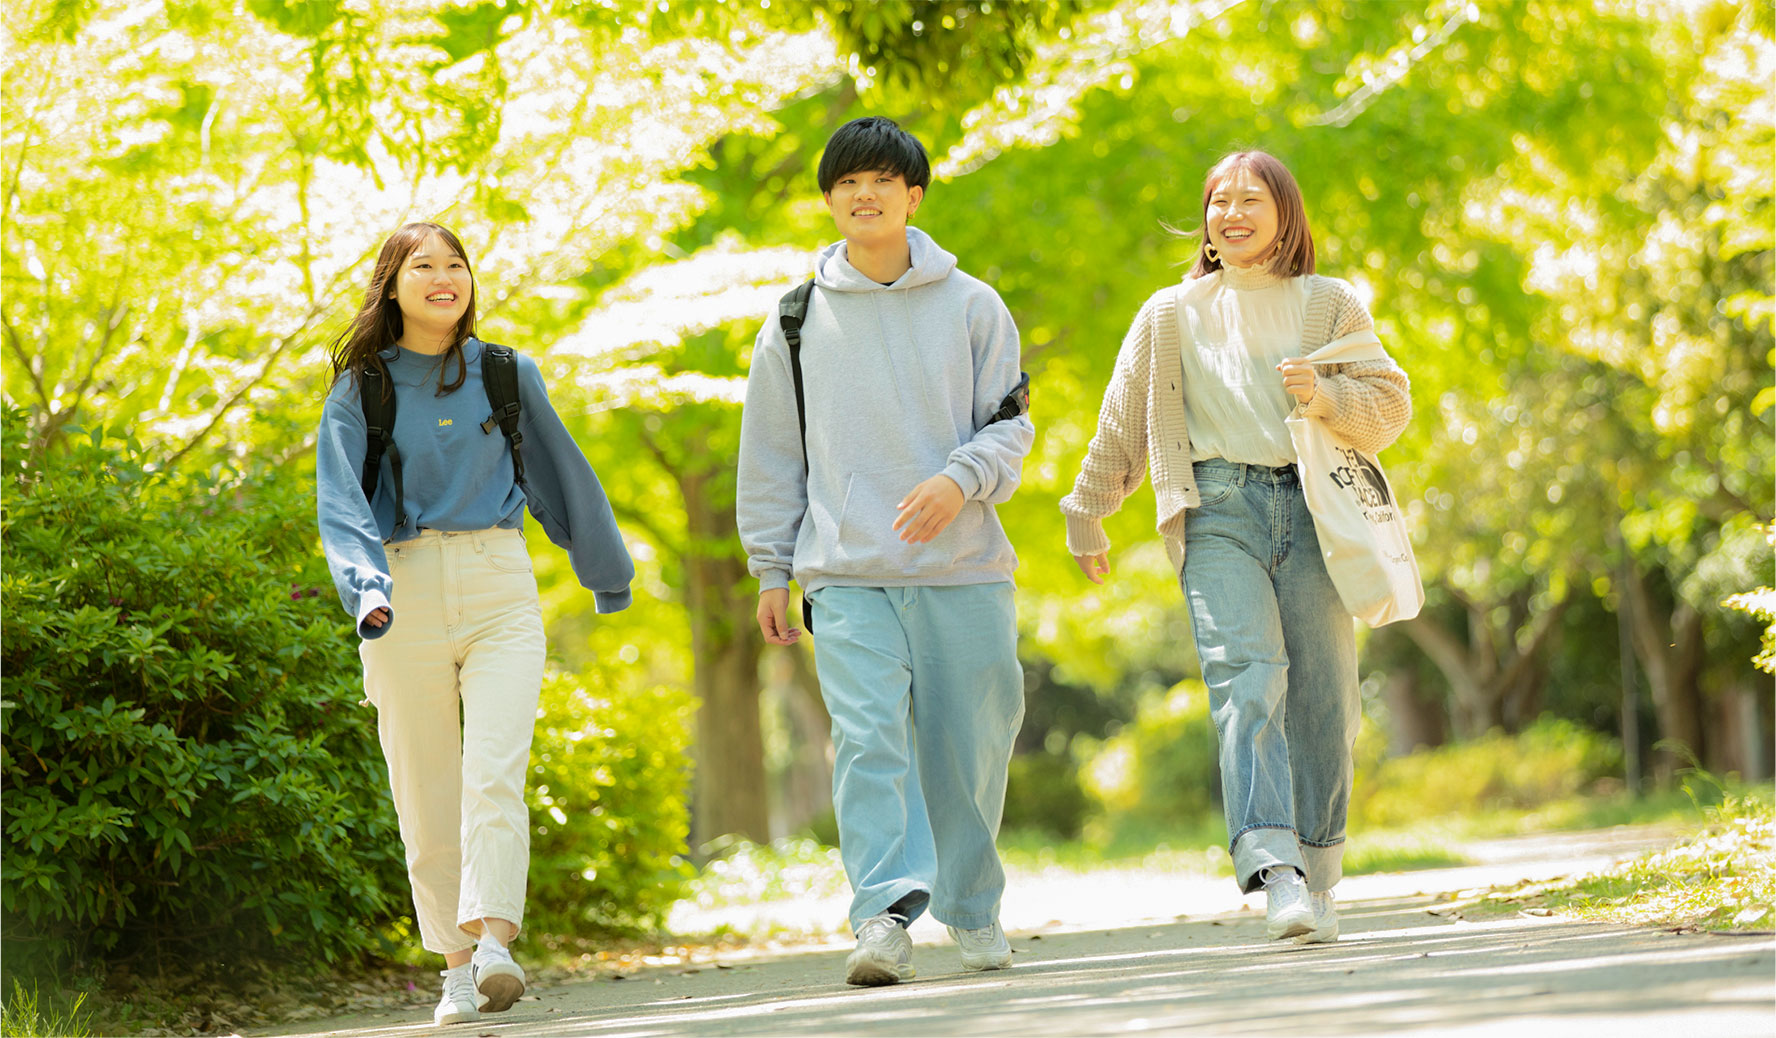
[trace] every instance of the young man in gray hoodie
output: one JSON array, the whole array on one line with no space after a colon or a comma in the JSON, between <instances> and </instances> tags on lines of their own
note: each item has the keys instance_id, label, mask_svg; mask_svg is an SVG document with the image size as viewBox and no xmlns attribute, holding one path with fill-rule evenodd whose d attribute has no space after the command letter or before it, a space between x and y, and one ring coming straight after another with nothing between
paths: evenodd
<instances>
[{"instance_id":1,"label":"young man in gray hoodie","mask_svg":"<svg viewBox=\"0 0 1776 1038\"><path fill-rule=\"evenodd\" d=\"M1023 680L1017 656L1012 574L1017 559L992 507L1012 497L1035 432L1027 415L1004 418L1001 405L1019 382L1019 339L1011 317L993 289L957 269L955 258L906 222L920 206L931 174L920 142L886 118L847 122L829 142L818 169L818 183L843 240L821 251L800 338L806 433L800 431L791 355L776 313L761 328L753 352L742 424L738 477L738 528L761 589L757 618L767 643L791 646L802 635L790 618L790 579L802 587L818 642L815 664L835 737L834 798L843 861L854 892L849 918L859 942L846 963L849 984L891 984L914 976L907 925L927 909L949 928L968 970L1005 968L1012 955L997 916L1005 879L995 845L1012 745L1023 715Z\"/></svg>"}]
</instances>

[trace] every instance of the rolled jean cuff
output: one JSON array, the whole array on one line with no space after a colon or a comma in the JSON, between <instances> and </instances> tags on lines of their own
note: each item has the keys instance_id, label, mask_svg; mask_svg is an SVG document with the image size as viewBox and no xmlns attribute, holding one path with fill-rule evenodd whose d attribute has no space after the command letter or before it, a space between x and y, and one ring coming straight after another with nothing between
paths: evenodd
<instances>
[{"instance_id":1,"label":"rolled jean cuff","mask_svg":"<svg viewBox=\"0 0 1776 1038\"><path fill-rule=\"evenodd\" d=\"M1342 879L1342 860L1345 844L1344 838L1340 837L1327 845L1316 845L1304 839L1300 840L1300 852L1306 865L1305 874L1309 891L1317 893L1332 890Z\"/></svg>"},{"instance_id":2,"label":"rolled jean cuff","mask_svg":"<svg viewBox=\"0 0 1776 1038\"><path fill-rule=\"evenodd\" d=\"M1286 866L1294 868L1306 875L1308 871L1299 839L1295 830L1291 827L1280 825L1260 825L1249 828L1234 839L1231 852L1237 880L1243 893L1251 893L1261 888L1260 873L1266 868Z\"/></svg>"}]
</instances>

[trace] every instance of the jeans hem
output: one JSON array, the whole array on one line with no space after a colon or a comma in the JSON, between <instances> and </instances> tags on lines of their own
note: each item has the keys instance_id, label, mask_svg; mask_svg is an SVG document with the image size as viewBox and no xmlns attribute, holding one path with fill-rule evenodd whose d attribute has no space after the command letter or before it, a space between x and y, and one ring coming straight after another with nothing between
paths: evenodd
<instances>
[{"instance_id":1,"label":"jeans hem","mask_svg":"<svg viewBox=\"0 0 1776 1038\"><path fill-rule=\"evenodd\" d=\"M885 891L877 893L860 904L873 907L866 911L857 904L853 905L849 921L853 934L859 929L864 921L883 913L908 894L921 893L926 897L908 912L908 926L929 909L931 892L915 880L902 880L890 885Z\"/></svg>"},{"instance_id":2,"label":"jeans hem","mask_svg":"<svg viewBox=\"0 0 1776 1038\"><path fill-rule=\"evenodd\" d=\"M987 913L979 913L953 912L947 909L940 910L933 906L931 913L934 918L945 925L959 929L978 929L988 927L998 921L998 906L996 902L994 910Z\"/></svg>"},{"instance_id":3,"label":"jeans hem","mask_svg":"<svg viewBox=\"0 0 1776 1038\"><path fill-rule=\"evenodd\" d=\"M1260 874L1266 868L1288 866L1296 869L1306 876L1309 872L1297 832L1290 826L1275 824L1255 824L1243 828L1232 842L1230 850L1237 880L1243 893L1251 894L1261 887Z\"/></svg>"},{"instance_id":4,"label":"jeans hem","mask_svg":"<svg viewBox=\"0 0 1776 1038\"><path fill-rule=\"evenodd\" d=\"M1304 871L1310 892L1319 893L1331 890L1342 878L1342 860L1345 841L1341 838L1337 842L1324 845L1302 841L1302 853L1307 867Z\"/></svg>"}]
</instances>

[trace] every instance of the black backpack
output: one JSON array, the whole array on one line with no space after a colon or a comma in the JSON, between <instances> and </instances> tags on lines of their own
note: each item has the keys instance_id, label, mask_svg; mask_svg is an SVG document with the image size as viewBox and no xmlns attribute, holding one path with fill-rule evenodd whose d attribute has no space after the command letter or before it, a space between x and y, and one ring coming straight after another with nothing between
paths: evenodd
<instances>
[{"instance_id":1,"label":"black backpack","mask_svg":"<svg viewBox=\"0 0 1776 1038\"><path fill-rule=\"evenodd\" d=\"M815 284L812 278L781 298L779 305L779 324L788 345L795 393L798 422L803 447L805 476L807 469L806 425L804 387L800 358L801 338L800 333ZM1030 378L1027 372L1020 372L1020 381L1002 400L999 407L987 420L986 425L1014 418L1030 412Z\"/></svg>"},{"instance_id":2,"label":"black backpack","mask_svg":"<svg viewBox=\"0 0 1776 1038\"><path fill-rule=\"evenodd\" d=\"M779 305L779 324L788 346L796 401L796 407L804 458L804 476L808 470L804 385L800 359L801 337L800 333L815 284L814 279L809 279L781 298ZM1029 374L1020 370L1020 380L1001 402L999 407L987 420L986 425L1014 418L1030 412ZM804 626L811 634L813 630L811 606L804 595L802 606Z\"/></svg>"},{"instance_id":3,"label":"black backpack","mask_svg":"<svg viewBox=\"0 0 1776 1038\"><path fill-rule=\"evenodd\" d=\"M394 482L396 529L406 524L403 493L401 457L393 439L397 400L393 392L384 392L383 372L374 365L367 365L361 373L360 388L361 405L367 433L366 451L361 486L367 502L373 502L379 479L382 456L388 455ZM518 486L526 487L520 446L524 440L519 429L520 406L516 354L507 346L483 342L481 360L484 388L493 412L481 424L484 434L490 434L496 424L508 440Z\"/></svg>"}]
</instances>

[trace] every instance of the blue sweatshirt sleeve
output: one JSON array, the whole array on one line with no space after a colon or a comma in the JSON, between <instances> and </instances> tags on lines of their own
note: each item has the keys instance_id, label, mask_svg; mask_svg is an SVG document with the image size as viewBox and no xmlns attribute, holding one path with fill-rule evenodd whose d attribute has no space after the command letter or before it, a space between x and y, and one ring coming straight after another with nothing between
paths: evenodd
<instances>
[{"instance_id":1,"label":"blue sweatshirt sleeve","mask_svg":"<svg viewBox=\"0 0 1776 1038\"><path fill-rule=\"evenodd\" d=\"M1004 398L1018 383L1021 356L1018 333L1012 317L997 295L988 289L969 311L969 331L974 367L974 436L951 452L943 473L957 483L967 500L998 504L1008 501L1020 484L1022 462L1034 443L1034 427L1028 414L986 425Z\"/></svg>"},{"instance_id":2,"label":"blue sweatshirt sleeve","mask_svg":"<svg viewBox=\"0 0 1776 1038\"><path fill-rule=\"evenodd\" d=\"M381 533L370 502L362 495L361 478L368 440L357 388L349 375L336 381L325 402L316 445L316 487L318 524L325 556L343 607L354 619L360 636L370 640L388 633L394 622L390 603L393 587ZM379 628L366 623L367 616L378 608L390 609L390 620Z\"/></svg>"},{"instance_id":3,"label":"blue sweatshirt sleeve","mask_svg":"<svg viewBox=\"0 0 1776 1038\"><path fill-rule=\"evenodd\" d=\"M551 541L568 553L579 584L594 593L596 611L601 614L620 611L631 604L630 586L635 570L608 500L593 469L551 405L539 368L531 358L519 355L521 457L524 464L528 506Z\"/></svg>"}]
</instances>

